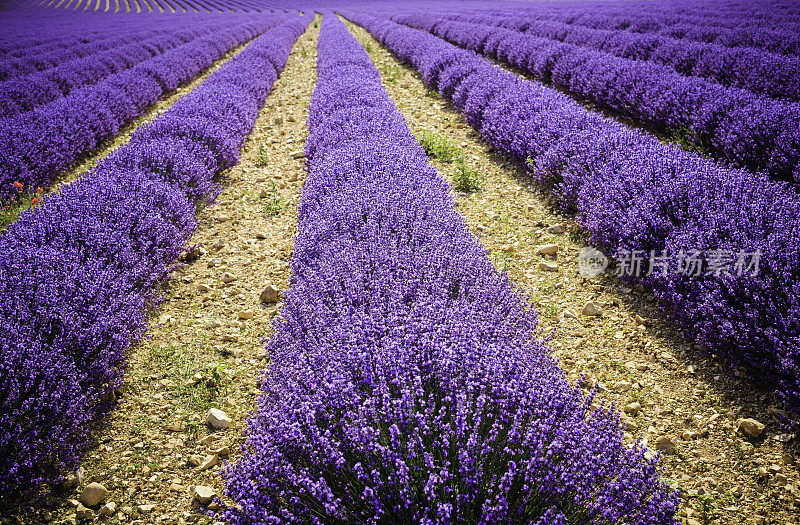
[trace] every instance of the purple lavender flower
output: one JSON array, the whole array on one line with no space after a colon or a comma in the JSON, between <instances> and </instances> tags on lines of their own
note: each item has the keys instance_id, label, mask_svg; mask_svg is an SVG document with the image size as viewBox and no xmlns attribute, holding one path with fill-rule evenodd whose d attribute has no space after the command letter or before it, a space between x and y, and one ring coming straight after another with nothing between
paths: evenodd
<instances>
[{"instance_id":1,"label":"purple lavender flower","mask_svg":"<svg viewBox=\"0 0 800 525\"><path fill-rule=\"evenodd\" d=\"M122 384L126 350L141 337L147 325L146 308L158 301L152 288L163 281L196 226L195 209L216 196L215 175L238 161L238 153L295 41L311 21L312 15L294 16L259 38L151 124L135 132L130 141L84 177L51 196L42 205L24 213L0 235L0 441L2 506L11 505L33 495L65 469L75 468L89 440L89 425L110 410L105 395Z\"/></svg>"},{"instance_id":2,"label":"purple lavender flower","mask_svg":"<svg viewBox=\"0 0 800 525\"><path fill-rule=\"evenodd\" d=\"M223 513L232 524L281 523L672 523L678 499L657 477L656 459L644 460L642 447L623 447L616 411L590 408L593 399L569 383L537 337L536 316L506 277L496 271L454 207L448 185L430 165L385 91L368 55L338 19L329 14L324 17L318 45L318 81L309 109L310 135L306 147L310 175L303 189L290 285L274 335L267 345L272 361L264 376L258 412L249 422L249 436L242 458L226 472L227 494L237 503Z\"/></svg>"}]
</instances>

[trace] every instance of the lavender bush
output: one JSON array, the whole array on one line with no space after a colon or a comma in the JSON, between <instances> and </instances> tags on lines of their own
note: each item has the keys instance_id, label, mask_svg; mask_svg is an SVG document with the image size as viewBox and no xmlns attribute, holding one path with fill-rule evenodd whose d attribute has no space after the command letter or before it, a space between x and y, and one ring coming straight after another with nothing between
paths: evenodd
<instances>
[{"instance_id":1,"label":"lavender bush","mask_svg":"<svg viewBox=\"0 0 800 525\"><path fill-rule=\"evenodd\" d=\"M776 179L800 183L800 103L779 101L741 89L729 88L695 77L686 77L665 66L641 60L629 60L593 50L487 25L449 21L438 16L421 13L406 13L393 16L392 20L420 29L425 29L455 44L480 53L488 54L569 92L669 134L679 133L683 140L731 163L753 170L766 170Z\"/></svg>"},{"instance_id":2,"label":"lavender bush","mask_svg":"<svg viewBox=\"0 0 800 525\"><path fill-rule=\"evenodd\" d=\"M230 24L243 23L243 17L237 17L230 14L210 14L199 18L195 16L167 17L158 16L136 17L125 22L120 17L80 16L80 23L70 35L77 33L80 37L66 36L47 44L29 46L0 53L0 81L36 74L90 57L97 57L109 51L123 49L127 46L146 42L158 37L178 36L184 44L188 39L180 33L189 29L211 28L221 22ZM28 31L39 31L53 34L55 28L65 25L63 17L52 21L41 12L37 12L36 18L25 24ZM160 43L146 45L151 52L157 52L161 47Z\"/></svg>"},{"instance_id":3,"label":"lavender bush","mask_svg":"<svg viewBox=\"0 0 800 525\"><path fill-rule=\"evenodd\" d=\"M98 168L46 200L43 205L24 213L0 237L0 446L0 484L3 488L2 507L33 495L65 469L74 468L89 439L89 423L101 417L111 405L106 394L121 384L126 349L141 336L146 326L146 307L154 302L152 286L163 281L196 225L195 209L216 195L213 176L236 162L239 151L294 43L313 17L294 17L259 38L153 123L137 131L129 143L102 162Z\"/></svg>"},{"instance_id":4,"label":"lavender bush","mask_svg":"<svg viewBox=\"0 0 800 525\"><path fill-rule=\"evenodd\" d=\"M555 22L542 22L517 16L487 18L466 13L452 16L459 20L486 23L519 31L613 54L625 58L650 61L672 67L681 74L706 78L724 85L742 88L771 97L792 100L800 100L800 80L796 74L800 69L800 57L779 55L752 48L729 48L715 44L677 39L659 35L634 33L616 30L603 30Z\"/></svg>"},{"instance_id":5,"label":"lavender bush","mask_svg":"<svg viewBox=\"0 0 800 525\"><path fill-rule=\"evenodd\" d=\"M306 146L310 174L303 191L289 289L275 333L268 344L272 364L264 377L258 413L249 421L250 433L242 459L226 473L226 493L237 502L223 513L231 524L295 523L672 523L678 500L657 477L656 459L645 460L644 449L623 447L616 411L590 408L592 400L568 382L536 336L536 317L505 276L498 273L455 209L447 183L438 176L390 100L369 57L336 17L325 15L318 44L318 80L309 111L310 136Z\"/></svg>"},{"instance_id":6,"label":"lavender bush","mask_svg":"<svg viewBox=\"0 0 800 525\"><path fill-rule=\"evenodd\" d=\"M81 156L94 150L105 140L115 136L123 125L131 121L168 92L194 77L233 47L244 43L283 20L284 15L268 15L231 27L220 26L218 30L149 59L96 83L8 120L0 121L0 202L6 201L15 194L14 182L20 182L28 189L44 186Z\"/></svg>"},{"instance_id":7,"label":"lavender bush","mask_svg":"<svg viewBox=\"0 0 800 525\"><path fill-rule=\"evenodd\" d=\"M612 6L606 3L582 2L579 6L537 7L527 9L522 13L508 9L492 11L507 18L513 14L519 19L557 22L606 30L623 30L638 34L656 34L668 37L716 44L731 48L750 47L773 53L792 55L800 55L800 38L797 33L798 25L796 17L792 19L792 5L775 2L744 3L718 2L683 2L679 4L654 4L645 9L632 9L628 6Z\"/></svg>"},{"instance_id":8,"label":"lavender bush","mask_svg":"<svg viewBox=\"0 0 800 525\"><path fill-rule=\"evenodd\" d=\"M432 35L358 12L344 11L349 18L361 24L399 56L421 71L424 80L453 102L491 144L532 168L534 177L551 189L563 208L577 212L579 222L592 234L592 242L613 254L637 249L648 255L699 251L761 252L758 272L716 274L704 268L700 276L656 271L648 275L646 264L640 279L651 287L680 327L710 350L755 368L775 387L776 394L795 409L800 401L800 264L797 241L800 230L800 199L794 190L763 175L728 169L588 111L558 91L523 80L469 51L461 50Z\"/></svg>"},{"instance_id":9,"label":"lavender bush","mask_svg":"<svg viewBox=\"0 0 800 525\"><path fill-rule=\"evenodd\" d=\"M178 23L178 30L168 32L164 31L147 39L132 37L133 42L73 60L65 60L47 69L0 82L0 106L4 120L52 101L78 89L98 82L112 74L121 72L137 64L203 36L237 25L234 20L223 20L212 23L198 24L196 20L188 23L186 28L180 28L187 22ZM33 61L27 58L18 60L27 64Z\"/></svg>"}]
</instances>

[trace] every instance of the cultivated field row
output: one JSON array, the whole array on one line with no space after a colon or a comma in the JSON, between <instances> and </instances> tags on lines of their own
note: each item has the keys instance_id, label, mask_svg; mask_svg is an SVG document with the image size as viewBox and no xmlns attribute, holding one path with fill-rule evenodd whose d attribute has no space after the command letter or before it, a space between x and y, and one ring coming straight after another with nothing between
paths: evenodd
<instances>
[{"instance_id":1,"label":"cultivated field row","mask_svg":"<svg viewBox=\"0 0 800 525\"><path fill-rule=\"evenodd\" d=\"M347 9L189 22L181 30L133 29L123 37L97 32L96 46L64 34L27 43L40 49L35 67L23 46L0 40L0 102L8 109L0 125L6 229L0 233L0 350L0 446L9 462L0 475L12 511L4 521L173 523L356 522L688 523L792 523L800 497L793 445L799 374L796 240L800 202L793 184L796 173L795 96L645 60L635 60L563 35L532 36L539 24L563 24L581 35L620 30L612 18L509 17L503 10L459 15L447 8L417 14L397 5L390 10ZM635 34L695 43L692 32L655 13ZM695 273L666 271L673 255L706 255ZM768 34L754 30L746 37L790 63L792 46L768 47ZM720 24L713 45L732 50L747 47ZM596 276L586 275L587 248L612 267ZM650 125L661 137L680 130L684 148L653 136ZM666 111L658 98L684 101Z\"/></svg>"}]
</instances>

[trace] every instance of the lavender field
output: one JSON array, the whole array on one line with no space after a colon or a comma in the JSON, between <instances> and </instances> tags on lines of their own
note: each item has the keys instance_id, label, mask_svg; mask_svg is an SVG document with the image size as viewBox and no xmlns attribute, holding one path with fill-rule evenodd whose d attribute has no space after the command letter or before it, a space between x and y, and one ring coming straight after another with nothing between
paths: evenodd
<instances>
[{"instance_id":1,"label":"lavender field","mask_svg":"<svg viewBox=\"0 0 800 525\"><path fill-rule=\"evenodd\" d=\"M0 523L406 524L681 525L800 523L800 474L796 465L800 396L800 3L784 0L665 1L619 0L444 1L268 0L13 0L0 6L0 461Z\"/></svg>"}]
</instances>

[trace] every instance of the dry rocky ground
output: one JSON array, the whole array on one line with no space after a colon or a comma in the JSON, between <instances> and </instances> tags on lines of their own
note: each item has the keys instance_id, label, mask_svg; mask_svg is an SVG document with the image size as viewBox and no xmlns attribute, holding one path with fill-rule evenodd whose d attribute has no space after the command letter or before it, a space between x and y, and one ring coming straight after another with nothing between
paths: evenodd
<instances>
[{"instance_id":1,"label":"dry rocky ground","mask_svg":"<svg viewBox=\"0 0 800 525\"><path fill-rule=\"evenodd\" d=\"M539 193L524 170L490 148L449 103L427 88L415 70L399 61L363 29L348 23L351 30L368 51L382 75L384 87L394 100L412 132L431 131L462 151L468 165L484 178L483 190L472 193L453 193L458 208L499 269L505 270L513 281L530 296L555 355L573 381L584 375L593 383L599 383L599 398L624 410L625 439L631 443L638 439L662 454L663 476L682 492L681 519L688 524L707 523L800 523L800 479L796 468L794 439L781 425L781 415L771 395L758 389L745 370L735 370L719 360L708 359L677 331L645 289L632 289L608 273L594 279L583 279L578 272L578 255L588 235L571 218L560 215L547 205L547 197ZM453 163L432 160L443 176L453 178Z\"/></svg>"},{"instance_id":2,"label":"dry rocky ground","mask_svg":"<svg viewBox=\"0 0 800 525\"><path fill-rule=\"evenodd\" d=\"M62 184L67 184L73 182L87 173L106 157L129 142L136 129L149 123L172 107L175 103L198 86L216 70L243 50L247 44L243 44L232 49L193 79L185 83L150 106L138 117L120 129L117 135L104 141L97 149L79 158L68 168L54 178L44 190L45 198L48 194L57 192ZM36 195L32 193L25 193L23 197L11 211L0 210L0 231L16 218L18 214L31 206L31 198Z\"/></svg>"},{"instance_id":3,"label":"dry rocky ground","mask_svg":"<svg viewBox=\"0 0 800 525\"><path fill-rule=\"evenodd\" d=\"M584 280L578 273L578 254L587 237L571 218L558 215L531 183L525 171L489 149L450 105L428 89L413 70L402 64L362 29L349 25L380 69L385 87L415 134L428 129L463 154L467 165L483 178L483 189L472 193L454 192L455 203L499 269L504 270L531 300L556 356L572 381L585 374L599 389L599 398L622 408L625 439L632 444L637 438L662 455L663 476L682 493L681 519L687 524L714 523L800 523L800 482L796 468L794 436L783 430L773 396L759 389L747 372L707 358L677 332L645 289L632 289L609 275ZM259 375L269 362L262 342L280 308L280 296L265 288L286 289L296 221L296 208L305 173L301 152L306 136L307 105L314 87L317 28L313 26L298 41L245 146L240 164L228 172L218 203L203 212L192 259L175 271L146 339L131 351L125 387L108 424L98 431L98 446L88 455L72 491L57 511L35 518L46 522L73 523L84 517L103 523L214 523L204 512L212 494L221 494L223 462L234 460L245 435L247 415L254 409ZM452 177L453 164L433 159L433 163L447 179Z\"/></svg>"},{"instance_id":4,"label":"dry rocky ground","mask_svg":"<svg viewBox=\"0 0 800 525\"><path fill-rule=\"evenodd\" d=\"M151 329L143 341L131 351L122 395L106 426L98 432L98 446L87 455L76 490L66 497L61 508L40 520L73 524L83 517L99 522L142 524L214 523L206 514L212 494L221 494L224 462L234 460L244 439L247 415L254 409L259 375L267 365L267 356L262 343L280 306L280 294L273 292L287 287L299 196L305 173L302 151L306 135L307 106L315 84L316 40L318 29L312 25L296 44L281 78L277 81L242 152L240 164L226 172L218 202L202 212L199 228L192 239L192 258L175 271L164 291L165 300L153 317ZM98 490L102 495L100 502L90 499Z\"/></svg>"}]
</instances>

